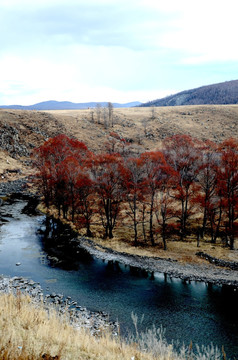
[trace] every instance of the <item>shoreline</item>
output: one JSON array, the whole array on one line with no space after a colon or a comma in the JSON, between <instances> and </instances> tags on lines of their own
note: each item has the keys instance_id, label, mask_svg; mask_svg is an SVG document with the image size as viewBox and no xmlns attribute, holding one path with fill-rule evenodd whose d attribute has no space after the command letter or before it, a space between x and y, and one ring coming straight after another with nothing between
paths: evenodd
<instances>
[{"instance_id":1,"label":"shoreline","mask_svg":"<svg viewBox=\"0 0 238 360\"><path fill-rule=\"evenodd\" d=\"M79 246L87 251L92 255L100 259L117 262L152 273L158 272L174 278L178 278L184 281L190 282L193 281L203 282L220 286L226 285L227 286L234 287L235 290L238 289L238 270L222 267L209 263L202 265L189 263L185 264L180 263L176 260L170 259L171 258L166 259L157 257L151 257L135 255L119 252L95 243L92 240L85 237L79 237L77 239Z\"/></svg>"},{"instance_id":2,"label":"shoreline","mask_svg":"<svg viewBox=\"0 0 238 360\"><path fill-rule=\"evenodd\" d=\"M52 294L44 294L40 284L31 279L25 278L21 276L15 276L13 277L5 275L0 275L0 298L2 294L12 294L17 297L23 295L30 296L33 305L43 304L44 307L49 311L52 309L57 311L58 314L63 316L67 315L72 326L79 329L82 327L88 329L93 336L100 336L103 331L108 331L108 328L113 336L118 336L119 330L119 326L118 322L109 320L109 315L105 312L100 311L96 312L91 311L86 308L79 305L69 296L66 297L62 294L50 293Z\"/></svg>"}]
</instances>

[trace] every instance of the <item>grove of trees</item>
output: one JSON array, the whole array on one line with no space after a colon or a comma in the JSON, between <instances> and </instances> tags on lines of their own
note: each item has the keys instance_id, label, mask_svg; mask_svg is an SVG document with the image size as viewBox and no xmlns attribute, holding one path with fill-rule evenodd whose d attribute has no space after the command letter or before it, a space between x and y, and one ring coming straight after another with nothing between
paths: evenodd
<instances>
[{"instance_id":1,"label":"grove of trees","mask_svg":"<svg viewBox=\"0 0 238 360\"><path fill-rule=\"evenodd\" d=\"M116 229L122 228L132 235L135 246L142 242L153 246L162 241L165 250L168 238L176 238L183 241L190 235L208 239L215 244L219 237L230 249L234 249L234 242L238 232L238 140L233 138L228 139L219 144L208 141L203 142L186 135L176 135L165 139L160 150L135 154L131 153L125 141L114 134L111 141L107 144L105 153L96 154L90 151L84 143L69 138L65 135L60 135L47 141L34 151L34 162L37 169L35 180L42 195L44 203L48 207L55 206L59 215L72 221L78 228L85 229L87 236L93 236L92 228L96 225L100 228L105 238L113 238ZM115 140L120 144L115 146Z\"/></svg>"}]
</instances>

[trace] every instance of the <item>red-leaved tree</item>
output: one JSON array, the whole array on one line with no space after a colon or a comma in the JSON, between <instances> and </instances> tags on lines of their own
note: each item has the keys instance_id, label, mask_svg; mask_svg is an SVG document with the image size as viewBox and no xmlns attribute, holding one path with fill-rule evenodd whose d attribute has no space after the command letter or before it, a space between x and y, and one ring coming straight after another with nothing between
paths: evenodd
<instances>
[{"instance_id":1,"label":"red-leaved tree","mask_svg":"<svg viewBox=\"0 0 238 360\"><path fill-rule=\"evenodd\" d=\"M197 191L198 187L196 183L197 177L201 166L199 144L196 140L187 135L175 135L164 140L163 149L166 161L174 169L174 176L173 193L171 193L175 201L175 207L177 201L180 207L177 212L177 216L180 224L180 237L182 241L186 235L187 231L188 220L192 214L193 203L191 200L193 196Z\"/></svg>"},{"instance_id":2,"label":"red-leaved tree","mask_svg":"<svg viewBox=\"0 0 238 360\"><path fill-rule=\"evenodd\" d=\"M237 234L238 226L237 222L238 216L238 139L231 138L226 140L220 145L219 150L221 154L221 164L218 170L219 186L219 190L221 193L223 200L224 212L225 214L224 225L227 242L229 242L230 248L232 251L234 248L234 241Z\"/></svg>"},{"instance_id":3,"label":"red-leaved tree","mask_svg":"<svg viewBox=\"0 0 238 360\"><path fill-rule=\"evenodd\" d=\"M101 154L92 158L90 170L92 174L98 200L98 209L101 219L102 224L105 230L104 238L113 238L113 230L116 224L117 219L120 211L120 206L124 198L124 192L122 184L122 178L121 174L122 170L122 162L121 157L117 154Z\"/></svg>"}]
</instances>

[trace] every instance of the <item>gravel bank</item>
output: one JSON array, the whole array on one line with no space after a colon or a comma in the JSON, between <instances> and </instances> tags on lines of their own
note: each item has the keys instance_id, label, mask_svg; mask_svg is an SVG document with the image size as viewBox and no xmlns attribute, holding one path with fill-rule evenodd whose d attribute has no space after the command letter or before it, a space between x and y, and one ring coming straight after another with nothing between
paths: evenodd
<instances>
[{"instance_id":1,"label":"gravel bank","mask_svg":"<svg viewBox=\"0 0 238 360\"><path fill-rule=\"evenodd\" d=\"M28 191L26 184L27 183L27 179L25 178L17 180L6 182L0 182L0 196L5 196L16 193L23 194L25 195L30 194Z\"/></svg>"},{"instance_id":2,"label":"gravel bank","mask_svg":"<svg viewBox=\"0 0 238 360\"><path fill-rule=\"evenodd\" d=\"M194 264L183 264L171 259L166 259L155 257L150 257L126 254L126 253L117 252L103 246L97 245L91 240L84 237L79 238L79 245L90 253L98 258L104 259L108 261L117 261L126 265L145 270L149 272L158 272L166 274L171 277L179 278L185 281L196 281L209 283L219 285L229 285L238 288L238 270L234 270L229 268L223 268L209 263L204 265Z\"/></svg>"}]
</instances>

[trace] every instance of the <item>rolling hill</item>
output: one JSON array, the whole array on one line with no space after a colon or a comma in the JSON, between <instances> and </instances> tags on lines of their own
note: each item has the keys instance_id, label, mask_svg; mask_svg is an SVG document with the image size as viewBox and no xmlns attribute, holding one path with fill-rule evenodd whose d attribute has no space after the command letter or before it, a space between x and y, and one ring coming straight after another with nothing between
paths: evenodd
<instances>
[{"instance_id":1,"label":"rolling hill","mask_svg":"<svg viewBox=\"0 0 238 360\"><path fill-rule=\"evenodd\" d=\"M180 92L176 94L168 96L164 98L148 102L139 106L147 107L156 106L176 106L187 105L218 104L220 105L225 104L238 104L238 80L232 80L234 81L229 81L197 88Z\"/></svg>"},{"instance_id":2,"label":"rolling hill","mask_svg":"<svg viewBox=\"0 0 238 360\"><path fill-rule=\"evenodd\" d=\"M52 100L48 101L37 103L33 105L26 106L18 105L0 105L0 108L5 109L26 110L71 110L82 109L95 108L97 104L100 104L102 108L103 107L107 107L108 102L99 102L75 103L67 101L57 101ZM125 108L130 107L137 106L141 104L140 102L134 101L136 102L131 102L122 104L118 103L113 103L114 108Z\"/></svg>"},{"instance_id":3,"label":"rolling hill","mask_svg":"<svg viewBox=\"0 0 238 360\"><path fill-rule=\"evenodd\" d=\"M238 137L238 105L200 105L198 106L181 106L152 108L148 107L122 108L114 108L114 127L105 128L103 124L97 124L95 109L73 110L29 111L24 110L0 109L0 175L3 182L31 174L30 154L35 147L39 146L50 137L63 133L85 143L89 149L95 152L105 151L105 144L109 141L118 141L119 137L125 139L130 145L131 151L136 153L147 150L154 150L159 148L164 138L175 134L187 134L202 140L208 139L218 142L230 137ZM93 110L95 114L95 119L92 123L92 114Z\"/></svg>"}]
</instances>

